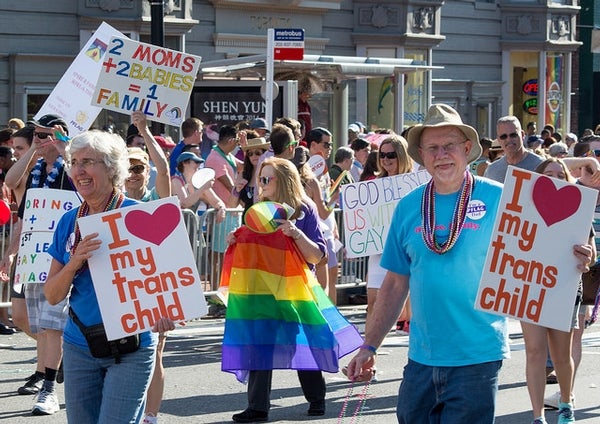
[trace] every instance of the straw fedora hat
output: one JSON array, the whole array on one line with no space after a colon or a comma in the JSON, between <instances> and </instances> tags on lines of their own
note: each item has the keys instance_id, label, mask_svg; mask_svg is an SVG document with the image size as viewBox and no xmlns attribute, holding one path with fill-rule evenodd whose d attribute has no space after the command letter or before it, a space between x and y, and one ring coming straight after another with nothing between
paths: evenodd
<instances>
[{"instance_id":1,"label":"straw fedora hat","mask_svg":"<svg viewBox=\"0 0 600 424\"><path fill-rule=\"evenodd\" d=\"M454 126L459 128L472 143L472 147L468 157L468 163L471 163L480 157L482 151L477 131L474 128L463 123L461 118L457 111L445 104L432 104L427 113L423 124L419 124L412 127L408 132L407 138L408 144L408 152L414 161L423 166L423 161L419 152L420 140L422 131L426 128L449 126Z\"/></svg>"},{"instance_id":2,"label":"straw fedora hat","mask_svg":"<svg viewBox=\"0 0 600 424\"><path fill-rule=\"evenodd\" d=\"M268 150L270 146L270 143L266 141L267 140L263 137L258 137L260 138L255 138L247 140L247 145L241 147L243 151L246 151L257 148Z\"/></svg>"}]
</instances>

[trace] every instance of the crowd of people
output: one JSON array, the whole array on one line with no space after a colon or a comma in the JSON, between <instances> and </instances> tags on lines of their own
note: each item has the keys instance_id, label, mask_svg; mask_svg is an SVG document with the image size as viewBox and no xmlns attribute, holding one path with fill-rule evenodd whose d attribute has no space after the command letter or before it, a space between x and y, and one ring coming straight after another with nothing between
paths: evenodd
<instances>
[{"instance_id":1,"label":"crowd of people","mask_svg":"<svg viewBox=\"0 0 600 424\"><path fill-rule=\"evenodd\" d=\"M340 206L341 185L426 170L432 178L401 199L391 219L389 235L382 254L369 256L367 279L367 316L364 343L351 345L357 352L343 372L353 381L376 381L376 351L391 328L409 336L408 359L396 403L399 423L493 422L499 370L509 355L506 318L473 309L506 173L509 165L600 190L600 135L588 129L579 137L571 132L562 136L549 124L537 135L536 123L528 123L524 131L517 116L504 116L497 121L495 137L481 137L450 105L432 104L422 124L406 129L401 135L386 129L377 129L373 138L361 122L352 123L344 140L334 140L331 131L307 124L309 96L302 96L301 120L282 116L271 125L261 118L242 125L208 126L193 116L182 122L180 143L151 133L145 114L135 111L125 136L90 129L69 139L67 122L55 114L26 122L13 118L0 133L0 172L3 198L15 213L4 234L9 240L0 264L0 279L12 282L28 188L52 188L77 192L83 203L61 217L48 252L52 260L45 282L11 286L12 310L0 308L0 334L12 334L19 329L37 341L37 369L16 391L20 394L37 394L31 413L45 416L61 410L54 384L64 382L68 422L123 422L155 424L158 420L165 378L162 356L168 333L176 324L164 315L151 330L137 335L132 352L101 358L93 356L86 330L103 322L87 261L101 246L96 234L80 237L77 218L176 195L182 208L201 214L208 209L214 210L214 229L209 248L221 256L211 266L218 266L246 234L235 230L246 223L227 214L228 209L247 212L260 202L278 202L293 206L294 212L279 224L279 231L294 244L289 249L300 252L301 265L310 272L324 296L335 306L342 234L333 211ZM599 305L582 305L580 294L573 306L572 331L566 332L522 322L526 351L525 377L531 401L534 424L545 424L544 406L556 407L560 424L575 422L573 381L581 358L581 340L584 329L593 323ZM231 418L236 422L268 421L272 368L296 368L311 417L325 414L326 385L321 372L326 369L256 360L254 354L239 354L249 383L247 408ZM590 223L589 242L572 247L580 273L596 266L600 219ZM472 227L466 207L473 198L485 203L487 213ZM560 391L545 399L545 386L552 370L558 382ZM212 168L215 176L199 187L192 182L202 168ZM341 277L356 277L353 262L345 262ZM232 326L237 316L228 310L226 320ZM600 217L600 200L595 214Z\"/></svg>"}]
</instances>

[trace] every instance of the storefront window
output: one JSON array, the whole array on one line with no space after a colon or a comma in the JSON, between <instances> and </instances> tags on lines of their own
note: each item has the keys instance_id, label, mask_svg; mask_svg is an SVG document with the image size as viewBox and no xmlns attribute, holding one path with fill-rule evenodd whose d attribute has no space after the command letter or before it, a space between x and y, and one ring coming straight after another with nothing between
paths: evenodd
<instances>
[{"instance_id":1,"label":"storefront window","mask_svg":"<svg viewBox=\"0 0 600 424\"><path fill-rule=\"evenodd\" d=\"M537 52L512 52L510 65L512 70L511 76L512 78L508 86L512 87L511 96L509 103L509 114L518 117L524 127L530 122L538 122L538 88L539 84L538 79L539 69Z\"/></svg>"},{"instance_id":2,"label":"storefront window","mask_svg":"<svg viewBox=\"0 0 600 424\"><path fill-rule=\"evenodd\" d=\"M566 105L567 106L566 98L567 95L565 87L565 53L553 53L549 52L546 56L545 94L545 124L549 124L553 125L556 131L563 133L568 123L564 122L567 115Z\"/></svg>"},{"instance_id":3,"label":"storefront window","mask_svg":"<svg viewBox=\"0 0 600 424\"><path fill-rule=\"evenodd\" d=\"M423 123L427 108L427 100L429 97L427 82L427 72L414 72L405 75L404 96L404 126L407 127ZM427 51L406 51L405 58L427 63Z\"/></svg>"}]
</instances>

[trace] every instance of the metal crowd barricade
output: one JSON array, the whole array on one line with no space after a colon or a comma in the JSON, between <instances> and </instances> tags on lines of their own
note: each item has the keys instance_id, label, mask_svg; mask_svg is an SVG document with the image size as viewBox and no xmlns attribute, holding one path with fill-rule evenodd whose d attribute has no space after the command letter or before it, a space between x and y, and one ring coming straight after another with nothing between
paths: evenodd
<instances>
[{"instance_id":1,"label":"metal crowd barricade","mask_svg":"<svg viewBox=\"0 0 600 424\"><path fill-rule=\"evenodd\" d=\"M226 247L224 243L224 239L228 233L241 225L243 210L239 209L227 209L224 224L218 225L215 220L217 210L209 209L199 216L194 211L183 209L184 219L188 232L190 242L199 273L203 282L203 288L206 295L210 296L215 294L219 285L224 251ZM338 253L339 273L336 285L337 289L364 286L366 279L368 257L351 259L344 258L344 249L340 249ZM344 244L343 215L341 209L335 209L335 214L340 236L340 241Z\"/></svg>"},{"instance_id":2,"label":"metal crowd barricade","mask_svg":"<svg viewBox=\"0 0 600 424\"><path fill-rule=\"evenodd\" d=\"M0 251L1 253L0 258L4 258L4 254L5 255L10 243L10 239L12 232L14 222L17 212L13 210L12 214L11 219L7 224L0 226ZM6 281L0 280L0 308L9 308L11 305L11 301L10 292L12 281Z\"/></svg>"}]
</instances>

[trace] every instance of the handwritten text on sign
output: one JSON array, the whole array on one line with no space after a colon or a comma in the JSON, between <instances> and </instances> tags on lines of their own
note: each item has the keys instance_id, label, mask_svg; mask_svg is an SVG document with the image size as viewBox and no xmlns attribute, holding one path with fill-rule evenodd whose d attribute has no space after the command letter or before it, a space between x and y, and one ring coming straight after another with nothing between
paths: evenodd
<instances>
[{"instance_id":1,"label":"handwritten text on sign","mask_svg":"<svg viewBox=\"0 0 600 424\"><path fill-rule=\"evenodd\" d=\"M46 188L30 188L27 192L24 209L18 254L16 260L16 268L14 282L16 287L24 283L45 283L52 259L47 251L52 241L56 225L64 213L80 205L81 201L76 192L72 191Z\"/></svg>"},{"instance_id":2,"label":"handwritten text on sign","mask_svg":"<svg viewBox=\"0 0 600 424\"><path fill-rule=\"evenodd\" d=\"M175 321L186 321L206 314L207 308L198 273L179 206L176 197L173 197L80 218L80 225L82 236L98 231L103 244L88 262L108 339L113 340L129 335L150 330L159 318L168 317Z\"/></svg>"},{"instance_id":3,"label":"handwritten text on sign","mask_svg":"<svg viewBox=\"0 0 600 424\"><path fill-rule=\"evenodd\" d=\"M140 109L149 119L176 126L181 124L201 61L200 57L168 49L123 38L112 37L91 103L110 110L128 114Z\"/></svg>"},{"instance_id":4,"label":"handwritten text on sign","mask_svg":"<svg viewBox=\"0 0 600 424\"><path fill-rule=\"evenodd\" d=\"M395 208L399 200L415 188L429 181L431 177L425 170L420 171L344 185L341 187L342 193L342 204L345 240L346 257L353 258L382 253L389 229L389 224Z\"/></svg>"},{"instance_id":5,"label":"handwritten text on sign","mask_svg":"<svg viewBox=\"0 0 600 424\"><path fill-rule=\"evenodd\" d=\"M597 191L510 166L508 171L489 249L475 305L477 309L564 331L569 331L580 275L577 269L578 262L573 253L573 246L577 244L587 244L591 227Z\"/></svg>"}]
</instances>

